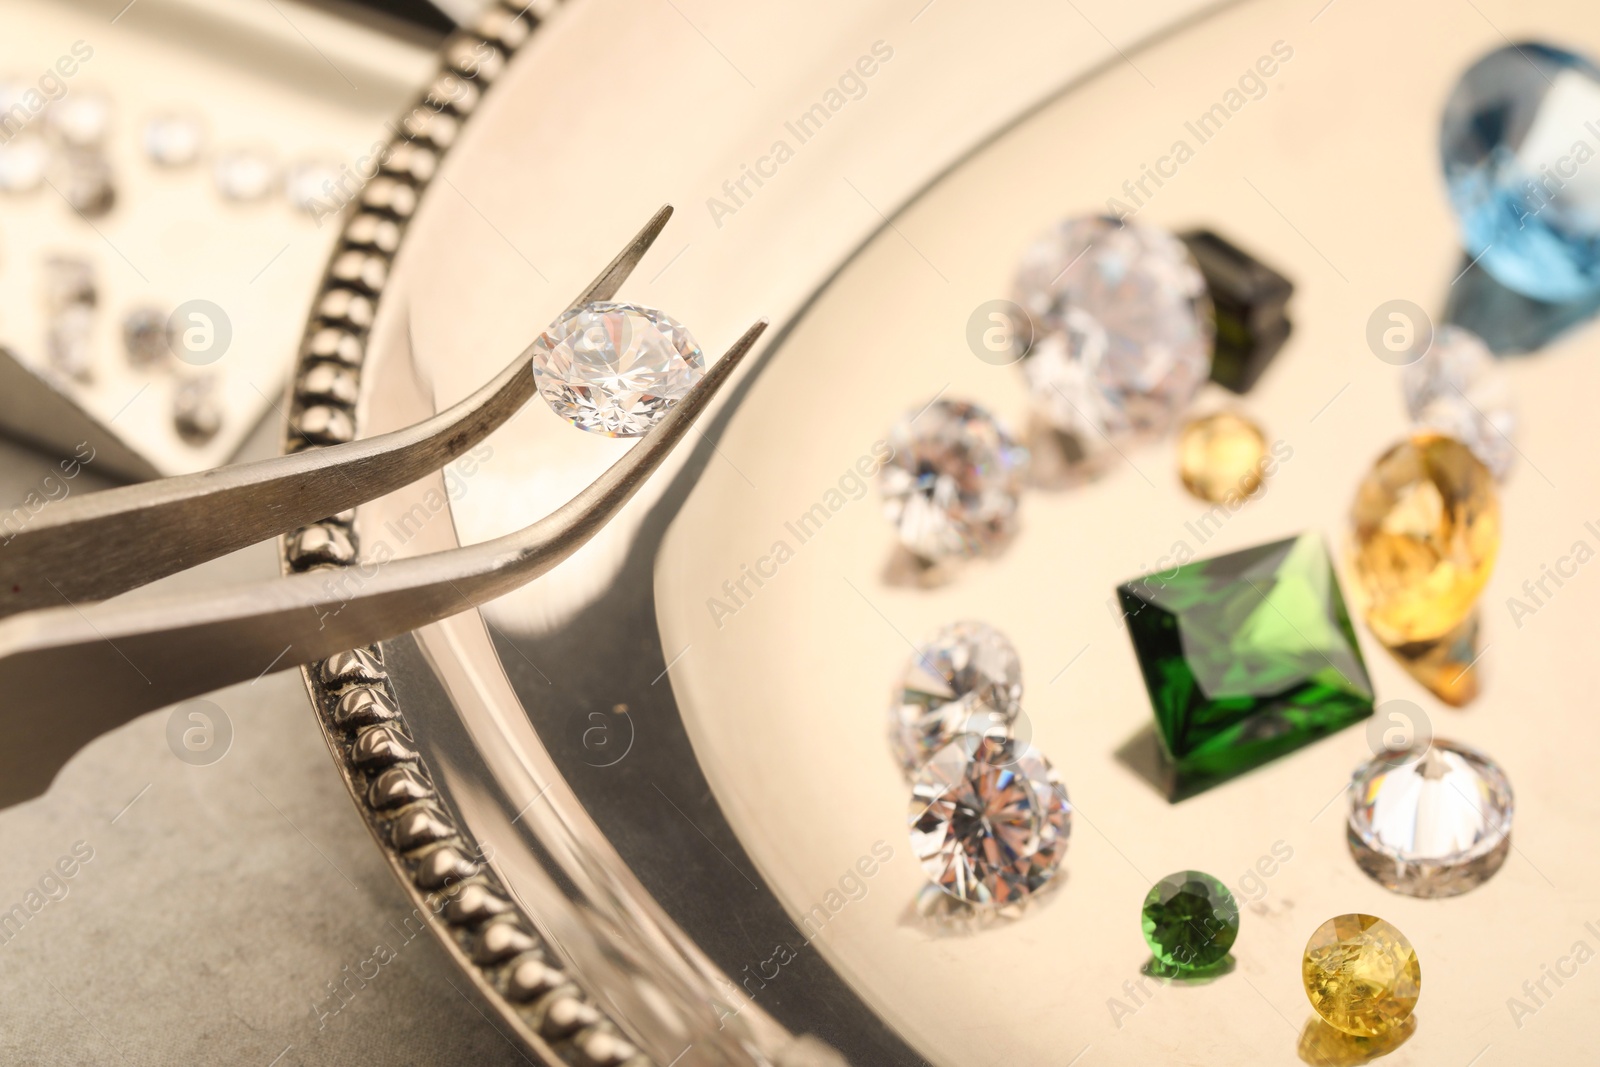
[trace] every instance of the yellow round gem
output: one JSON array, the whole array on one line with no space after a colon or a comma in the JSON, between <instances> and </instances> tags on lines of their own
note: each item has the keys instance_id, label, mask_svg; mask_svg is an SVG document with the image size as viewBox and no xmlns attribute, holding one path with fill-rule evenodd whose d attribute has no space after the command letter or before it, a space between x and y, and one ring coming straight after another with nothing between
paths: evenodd
<instances>
[{"instance_id":1,"label":"yellow round gem","mask_svg":"<svg viewBox=\"0 0 1600 1067\"><path fill-rule=\"evenodd\" d=\"M1448 634L1468 617L1492 570L1500 541L1499 503L1491 474L1466 446L1452 438L1430 432L1419 432L1381 456L1358 490L1352 510L1355 573L1364 594L1367 620L1377 638L1391 646L1434 640Z\"/></svg>"},{"instance_id":2,"label":"yellow round gem","mask_svg":"<svg viewBox=\"0 0 1600 1067\"><path fill-rule=\"evenodd\" d=\"M1196 497L1209 502L1224 502L1231 493L1236 500L1252 495L1261 486L1267 448L1264 434L1256 424L1233 412L1217 412L1190 421L1184 428L1179 443L1180 476L1185 487Z\"/></svg>"},{"instance_id":3,"label":"yellow round gem","mask_svg":"<svg viewBox=\"0 0 1600 1067\"><path fill-rule=\"evenodd\" d=\"M1345 1033L1362 1037L1381 1037L1402 1026L1414 1010L1420 991L1420 968L1414 948L1399 930L1380 918L1363 914L1344 914L1324 922L1308 940L1303 960L1303 981L1313 1009L1330 1025Z\"/></svg>"}]
</instances>

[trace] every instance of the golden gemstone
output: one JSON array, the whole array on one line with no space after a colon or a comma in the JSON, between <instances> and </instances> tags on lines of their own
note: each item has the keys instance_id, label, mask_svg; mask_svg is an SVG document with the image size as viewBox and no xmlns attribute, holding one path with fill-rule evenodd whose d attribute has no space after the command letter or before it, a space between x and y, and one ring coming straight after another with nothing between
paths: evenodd
<instances>
[{"instance_id":1,"label":"golden gemstone","mask_svg":"<svg viewBox=\"0 0 1600 1067\"><path fill-rule=\"evenodd\" d=\"M1490 575L1500 542L1499 503L1491 474L1469 449L1455 439L1431 432L1418 432L1380 457L1358 490L1352 510L1354 533L1354 569L1364 597L1367 621L1377 638L1391 646L1441 639L1466 620Z\"/></svg>"},{"instance_id":2,"label":"golden gemstone","mask_svg":"<svg viewBox=\"0 0 1600 1067\"><path fill-rule=\"evenodd\" d=\"M1477 662L1480 657L1479 640L1479 609L1473 609L1465 620L1441 638L1395 646L1389 648L1400 664L1417 680L1447 704L1456 707L1464 706L1476 698L1480 691Z\"/></svg>"},{"instance_id":3,"label":"golden gemstone","mask_svg":"<svg viewBox=\"0 0 1600 1067\"><path fill-rule=\"evenodd\" d=\"M1404 1025L1414 1010L1420 991L1420 968L1414 948L1399 930L1384 920L1365 914L1344 914L1324 922L1308 940L1303 960L1303 982L1313 1008L1328 1024L1345 1033L1361 1037L1381 1037Z\"/></svg>"},{"instance_id":4,"label":"golden gemstone","mask_svg":"<svg viewBox=\"0 0 1600 1067\"><path fill-rule=\"evenodd\" d=\"M1199 499L1215 503L1247 497L1256 492L1262 482L1267 447L1263 432L1256 424L1233 412L1218 412L1189 421L1183 430L1179 444L1180 475L1185 488Z\"/></svg>"}]
</instances>

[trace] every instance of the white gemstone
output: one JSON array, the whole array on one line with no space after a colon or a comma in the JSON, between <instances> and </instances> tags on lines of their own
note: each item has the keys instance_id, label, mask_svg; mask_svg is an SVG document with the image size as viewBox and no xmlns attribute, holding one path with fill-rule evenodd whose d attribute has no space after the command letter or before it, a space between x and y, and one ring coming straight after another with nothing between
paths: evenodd
<instances>
[{"instance_id":1,"label":"white gemstone","mask_svg":"<svg viewBox=\"0 0 1600 1067\"><path fill-rule=\"evenodd\" d=\"M994 417L976 404L940 399L902 418L888 436L894 454L879 475L886 513L906 548L923 560L975 556L995 549L1015 532L1018 501L1028 455Z\"/></svg>"},{"instance_id":2,"label":"white gemstone","mask_svg":"<svg viewBox=\"0 0 1600 1067\"><path fill-rule=\"evenodd\" d=\"M182 381L175 390L173 411L174 427L185 443L198 447L211 440L222 427L223 411L214 374L207 374Z\"/></svg>"},{"instance_id":3,"label":"white gemstone","mask_svg":"<svg viewBox=\"0 0 1600 1067\"><path fill-rule=\"evenodd\" d=\"M1209 376L1214 326L1210 299L1201 273L1181 241L1160 229L1099 217L1066 220L1026 250L1016 284L1017 299L1035 321L1035 347L1022 365L1036 407L1055 428L1078 439L1085 452L1096 452L1107 442L1137 434L1164 434Z\"/></svg>"},{"instance_id":4,"label":"white gemstone","mask_svg":"<svg viewBox=\"0 0 1600 1067\"><path fill-rule=\"evenodd\" d=\"M615 437L635 437L647 433L704 375L704 356L685 327L658 310L633 304L599 302L566 312L535 341L532 365L539 391L555 413L584 430Z\"/></svg>"},{"instance_id":5,"label":"white gemstone","mask_svg":"<svg viewBox=\"0 0 1600 1067\"><path fill-rule=\"evenodd\" d=\"M97 148L103 143L110 128L112 109L110 99L100 92L75 88L65 96L51 104L46 113L47 128L66 145L76 148Z\"/></svg>"},{"instance_id":6,"label":"white gemstone","mask_svg":"<svg viewBox=\"0 0 1600 1067\"><path fill-rule=\"evenodd\" d=\"M1511 788L1502 770L1486 756L1466 746L1436 739L1412 747L1386 751L1356 771L1350 787L1351 810L1348 822L1348 841L1359 866L1387 888L1418 897L1451 896L1475 887L1498 870L1508 850L1514 803Z\"/></svg>"},{"instance_id":7,"label":"white gemstone","mask_svg":"<svg viewBox=\"0 0 1600 1067\"><path fill-rule=\"evenodd\" d=\"M279 180L279 167L267 151L256 149L233 149L218 155L213 165L213 178L219 193L228 199L238 201L252 201L264 198L276 188Z\"/></svg>"},{"instance_id":8,"label":"white gemstone","mask_svg":"<svg viewBox=\"0 0 1600 1067\"><path fill-rule=\"evenodd\" d=\"M1404 368L1403 388L1408 414L1417 425L1437 430L1464 443L1499 481L1506 477L1517 455L1511 440L1517 427L1509 380L1484 342L1473 332L1450 324L1437 328L1430 347L1422 358Z\"/></svg>"},{"instance_id":9,"label":"white gemstone","mask_svg":"<svg viewBox=\"0 0 1600 1067\"><path fill-rule=\"evenodd\" d=\"M205 125L200 116L184 112L174 112L154 116L145 123L143 141L145 153L152 162L162 167L179 167L191 164L198 159L205 141Z\"/></svg>"},{"instance_id":10,"label":"white gemstone","mask_svg":"<svg viewBox=\"0 0 1600 1067\"><path fill-rule=\"evenodd\" d=\"M1002 907L1020 904L1052 879L1063 856L1070 831L1070 806L1066 791L1047 761L1034 749L1019 742L967 734L938 750L915 776L909 814L911 848L931 881L945 892L973 904Z\"/></svg>"},{"instance_id":11,"label":"white gemstone","mask_svg":"<svg viewBox=\"0 0 1600 1067\"><path fill-rule=\"evenodd\" d=\"M310 214L338 209L348 198L338 191L336 184L340 175L341 163L331 160L310 159L297 162L289 170L286 182L286 193L291 204L300 211Z\"/></svg>"},{"instance_id":12,"label":"white gemstone","mask_svg":"<svg viewBox=\"0 0 1600 1067\"><path fill-rule=\"evenodd\" d=\"M907 772L919 767L937 750L961 733L1004 735L1019 714L1022 688L1020 658L1009 640L997 630L981 622L965 621L948 625L916 650L905 671L891 708L891 741L897 756Z\"/></svg>"},{"instance_id":13,"label":"white gemstone","mask_svg":"<svg viewBox=\"0 0 1600 1067\"><path fill-rule=\"evenodd\" d=\"M33 133L22 133L0 146L0 190L9 193L21 193L30 192L40 187L44 180L49 160L48 149L43 139Z\"/></svg>"},{"instance_id":14,"label":"white gemstone","mask_svg":"<svg viewBox=\"0 0 1600 1067\"><path fill-rule=\"evenodd\" d=\"M101 149L74 149L64 153L58 189L75 211L90 217L97 217L110 211L116 201L116 188L109 156Z\"/></svg>"},{"instance_id":15,"label":"white gemstone","mask_svg":"<svg viewBox=\"0 0 1600 1067\"><path fill-rule=\"evenodd\" d=\"M50 317L47 334L47 351L52 367L59 372L81 381L91 380L93 376L93 330L94 306L86 303L71 303L56 312Z\"/></svg>"},{"instance_id":16,"label":"white gemstone","mask_svg":"<svg viewBox=\"0 0 1600 1067\"><path fill-rule=\"evenodd\" d=\"M168 331L168 316L158 308L145 306L135 308L127 313L123 321L123 332L124 346L129 362L135 366L148 367L164 361L170 354Z\"/></svg>"}]
</instances>

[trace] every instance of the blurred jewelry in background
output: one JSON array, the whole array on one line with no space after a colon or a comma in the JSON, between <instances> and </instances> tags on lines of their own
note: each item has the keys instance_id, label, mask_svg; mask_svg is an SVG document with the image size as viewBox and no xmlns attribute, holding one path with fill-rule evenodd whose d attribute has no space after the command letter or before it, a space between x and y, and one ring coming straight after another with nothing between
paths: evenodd
<instances>
[{"instance_id":1,"label":"blurred jewelry in background","mask_svg":"<svg viewBox=\"0 0 1600 1067\"><path fill-rule=\"evenodd\" d=\"M143 0L131 10L33 2L11 5L0 47L0 283L12 296L0 325L0 431L55 451L90 441L102 474L134 479L206 469L227 461L262 418L277 410L300 337L298 317L283 310L308 306L341 228L325 223L358 208L387 166L414 163L405 153L383 156L394 123L434 71L441 34L377 15L371 21L303 3L247 0L218 7L173 0ZM403 222L408 200L384 188L378 218Z\"/></svg>"},{"instance_id":2,"label":"blurred jewelry in background","mask_svg":"<svg viewBox=\"0 0 1600 1067\"><path fill-rule=\"evenodd\" d=\"M1352 562L1369 628L1411 674L1446 702L1459 707L1477 696L1479 687L1475 671L1478 624L1477 601L1491 574L1500 545L1501 529L1498 494L1488 467L1460 440L1421 428L1380 456L1359 486L1351 510Z\"/></svg>"}]
</instances>

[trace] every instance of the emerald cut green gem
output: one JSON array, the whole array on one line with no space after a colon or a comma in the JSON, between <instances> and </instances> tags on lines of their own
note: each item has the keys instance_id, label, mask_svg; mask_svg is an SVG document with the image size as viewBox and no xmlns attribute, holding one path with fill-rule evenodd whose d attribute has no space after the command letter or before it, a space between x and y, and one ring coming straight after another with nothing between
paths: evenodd
<instances>
[{"instance_id":1,"label":"emerald cut green gem","mask_svg":"<svg viewBox=\"0 0 1600 1067\"><path fill-rule=\"evenodd\" d=\"M1148 575L1120 586L1119 599L1152 704L1158 736L1167 759L1167 793L1172 801L1183 799L1370 716L1373 706L1373 690L1327 550L1318 534L1311 533Z\"/></svg>"},{"instance_id":2,"label":"emerald cut green gem","mask_svg":"<svg viewBox=\"0 0 1600 1067\"><path fill-rule=\"evenodd\" d=\"M1216 878L1198 871L1183 871L1168 876L1154 885L1145 899L1142 911L1142 930L1154 956L1164 964L1183 972L1203 970L1223 961L1237 938L1240 919L1238 906L1231 892Z\"/></svg>"}]
</instances>

